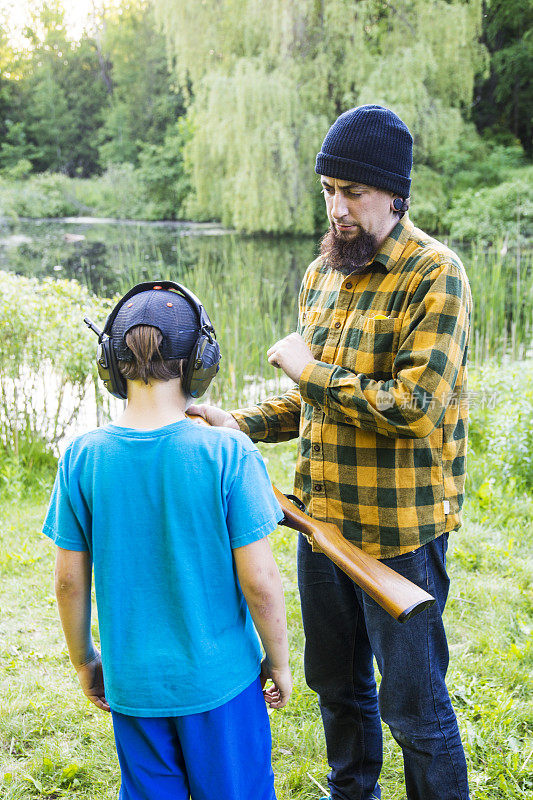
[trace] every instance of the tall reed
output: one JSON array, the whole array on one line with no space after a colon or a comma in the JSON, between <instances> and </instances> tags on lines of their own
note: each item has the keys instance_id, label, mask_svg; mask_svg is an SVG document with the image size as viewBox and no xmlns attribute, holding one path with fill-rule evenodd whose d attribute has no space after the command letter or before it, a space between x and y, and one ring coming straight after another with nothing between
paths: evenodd
<instances>
[{"instance_id":1,"label":"tall reed","mask_svg":"<svg viewBox=\"0 0 533 800\"><path fill-rule=\"evenodd\" d=\"M290 252L273 259L269 247L258 248L255 240L229 236L219 237L212 247L194 247L192 259L190 245L176 249L176 267L162 266L161 259L157 261L158 278L181 281L200 298L214 325L222 354L220 370L210 389L209 400L229 407L256 402L267 393L277 393L290 384L280 371L269 366L265 354L272 343L296 328L297 292L294 288L301 276L295 279L293 259ZM132 264L124 271L127 276L121 287L125 291L134 283L154 276L154 261L149 265L137 263L137 268Z\"/></svg>"},{"instance_id":2,"label":"tall reed","mask_svg":"<svg viewBox=\"0 0 533 800\"><path fill-rule=\"evenodd\" d=\"M136 242L115 250L112 274L120 276L120 284L124 291L135 281L158 275L183 281L198 294L213 317L226 356L212 394L218 400L231 402L251 399L253 386L271 382L273 389L279 384L280 375L267 365L264 355L270 344L295 327L298 286L306 266L314 255L307 239L303 248L295 251L295 241L220 235L206 240L202 237L176 239L175 265L167 263L155 247L148 256ZM457 248L464 262L472 289L473 307L470 360L477 365L492 360L499 362L524 359L533 352L533 254L519 245L509 246L506 241L489 246L473 242Z\"/></svg>"},{"instance_id":3,"label":"tall reed","mask_svg":"<svg viewBox=\"0 0 533 800\"><path fill-rule=\"evenodd\" d=\"M492 359L499 361L522 360L533 352L533 252L521 250L520 246L508 249L505 242L487 248L473 243L464 259L471 287L474 306L470 352L472 361L480 364Z\"/></svg>"}]
</instances>

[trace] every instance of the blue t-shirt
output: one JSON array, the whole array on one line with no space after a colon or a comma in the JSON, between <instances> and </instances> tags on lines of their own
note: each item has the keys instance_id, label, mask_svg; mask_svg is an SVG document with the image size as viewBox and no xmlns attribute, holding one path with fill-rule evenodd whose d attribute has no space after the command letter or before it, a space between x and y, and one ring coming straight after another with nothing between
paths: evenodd
<instances>
[{"instance_id":1,"label":"blue t-shirt","mask_svg":"<svg viewBox=\"0 0 533 800\"><path fill-rule=\"evenodd\" d=\"M261 654L259 642L237 578L232 550L267 536L284 516L274 495L263 460L254 444L242 432L201 426L186 419L155 430L145 431L109 425L76 438L61 458L43 532L63 549L90 552L93 562L106 696L112 709L126 715L154 717L199 713L222 705L244 690L259 675Z\"/></svg>"}]
</instances>

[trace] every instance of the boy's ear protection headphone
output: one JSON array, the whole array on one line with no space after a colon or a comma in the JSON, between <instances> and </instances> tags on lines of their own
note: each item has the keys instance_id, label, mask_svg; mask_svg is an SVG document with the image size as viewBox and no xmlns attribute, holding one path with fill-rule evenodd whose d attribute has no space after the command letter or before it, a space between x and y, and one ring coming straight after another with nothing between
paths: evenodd
<instances>
[{"instance_id":1,"label":"boy's ear protection headphone","mask_svg":"<svg viewBox=\"0 0 533 800\"><path fill-rule=\"evenodd\" d=\"M120 399L127 399L127 381L120 372L117 358L111 338L111 329L118 313L125 302L135 294L155 289L173 290L185 298L197 314L200 331L189 356L186 370L181 383L185 394L197 398L204 394L218 371L221 355L214 328L205 310L197 297L182 285L171 281L155 281L137 284L125 295L121 298L108 317L102 332L87 316L83 319L90 329L98 335L97 365L99 376L110 393Z\"/></svg>"}]
</instances>

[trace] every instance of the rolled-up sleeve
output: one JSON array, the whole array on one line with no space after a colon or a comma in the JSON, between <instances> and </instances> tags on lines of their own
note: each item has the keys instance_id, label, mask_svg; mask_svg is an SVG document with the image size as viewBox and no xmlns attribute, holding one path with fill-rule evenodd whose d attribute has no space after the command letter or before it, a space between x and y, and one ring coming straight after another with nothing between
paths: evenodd
<instances>
[{"instance_id":1,"label":"rolled-up sleeve","mask_svg":"<svg viewBox=\"0 0 533 800\"><path fill-rule=\"evenodd\" d=\"M283 512L276 498L263 459L255 448L242 456L239 468L228 497L227 512L227 523L232 549L249 544L270 534L284 517Z\"/></svg>"},{"instance_id":2,"label":"rolled-up sleeve","mask_svg":"<svg viewBox=\"0 0 533 800\"><path fill-rule=\"evenodd\" d=\"M270 398L260 404L247 408L236 410L231 413L238 423L241 430L249 436L253 441L276 442L285 441L298 436L301 407L301 400L299 388L295 387L282 395Z\"/></svg>"}]
</instances>

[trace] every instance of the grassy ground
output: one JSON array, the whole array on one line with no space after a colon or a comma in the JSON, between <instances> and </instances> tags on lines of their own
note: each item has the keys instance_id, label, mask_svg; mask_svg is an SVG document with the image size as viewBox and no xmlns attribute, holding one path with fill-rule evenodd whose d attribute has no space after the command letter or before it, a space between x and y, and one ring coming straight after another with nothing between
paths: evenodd
<instances>
[{"instance_id":1,"label":"grassy ground","mask_svg":"<svg viewBox=\"0 0 533 800\"><path fill-rule=\"evenodd\" d=\"M532 662L531 629L532 611L530 554L533 537L533 497L511 481L502 492L484 474L485 457L474 453L465 526L451 537L449 568L452 579L451 597L445 613L451 652L449 683L466 749L474 800L521 799L533 796L533 749L531 688ZM119 774L109 717L89 704L78 689L61 636L53 592L53 546L39 532L46 505L44 489L28 492L21 483L0 499L0 798L69 797L92 800L118 797ZM295 534L283 527L274 533L271 540L282 571L287 600L295 690L288 708L271 715L278 800L310 800L323 794L311 778L325 785L327 769L322 729L314 695L304 684L302 665L303 642L295 572ZM400 751L385 730L385 763L382 778L384 800L404 800ZM291 485L294 451L289 444L263 448L273 482L287 491Z\"/></svg>"}]
</instances>

